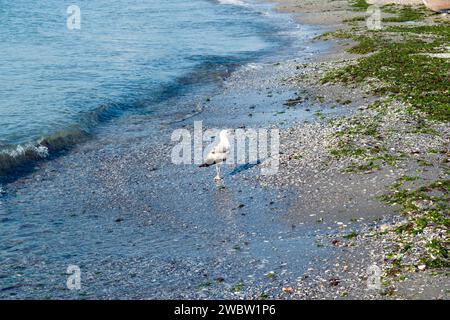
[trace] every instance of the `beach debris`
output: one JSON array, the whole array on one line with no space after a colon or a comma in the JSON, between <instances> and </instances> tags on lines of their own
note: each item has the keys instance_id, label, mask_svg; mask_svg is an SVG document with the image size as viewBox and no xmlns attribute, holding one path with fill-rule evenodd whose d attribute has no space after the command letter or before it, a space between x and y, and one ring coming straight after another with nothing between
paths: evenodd
<instances>
[{"instance_id":1,"label":"beach debris","mask_svg":"<svg viewBox=\"0 0 450 320\"><path fill-rule=\"evenodd\" d=\"M239 204L238 206L232 209L232 210L236 210L244 208L246 206L243 204Z\"/></svg>"},{"instance_id":2,"label":"beach debris","mask_svg":"<svg viewBox=\"0 0 450 320\"><path fill-rule=\"evenodd\" d=\"M305 99L301 97L295 97L297 98L293 98L288 100L284 103L285 106L292 107L302 103L306 100Z\"/></svg>"},{"instance_id":3,"label":"beach debris","mask_svg":"<svg viewBox=\"0 0 450 320\"><path fill-rule=\"evenodd\" d=\"M347 226L342 222L337 222L337 224L340 228L344 228Z\"/></svg>"},{"instance_id":4,"label":"beach debris","mask_svg":"<svg viewBox=\"0 0 450 320\"><path fill-rule=\"evenodd\" d=\"M283 287L282 290L284 293L290 294L294 293L294 289L293 288L288 286L289 287Z\"/></svg>"},{"instance_id":5,"label":"beach debris","mask_svg":"<svg viewBox=\"0 0 450 320\"><path fill-rule=\"evenodd\" d=\"M330 285L331 286L338 286L341 280L338 278L332 278L328 281Z\"/></svg>"},{"instance_id":6,"label":"beach debris","mask_svg":"<svg viewBox=\"0 0 450 320\"><path fill-rule=\"evenodd\" d=\"M426 269L426 265L423 264L418 266L418 270L423 271Z\"/></svg>"},{"instance_id":7,"label":"beach debris","mask_svg":"<svg viewBox=\"0 0 450 320\"><path fill-rule=\"evenodd\" d=\"M219 283L221 283L225 281L226 280L222 277L216 277L214 280Z\"/></svg>"},{"instance_id":8,"label":"beach debris","mask_svg":"<svg viewBox=\"0 0 450 320\"><path fill-rule=\"evenodd\" d=\"M334 246L339 247L341 245L341 241L337 239L334 239L331 241Z\"/></svg>"}]
</instances>

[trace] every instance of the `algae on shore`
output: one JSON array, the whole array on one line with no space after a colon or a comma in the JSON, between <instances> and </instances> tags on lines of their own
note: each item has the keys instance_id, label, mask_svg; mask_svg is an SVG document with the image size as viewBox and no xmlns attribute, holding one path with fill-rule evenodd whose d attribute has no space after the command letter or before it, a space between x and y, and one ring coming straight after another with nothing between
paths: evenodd
<instances>
[{"instance_id":1,"label":"algae on shore","mask_svg":"<svg viewBox=\"0 0 450 320\"><path fill-rule=\"evenodd\" d=\"M384 118L395 100L401 101L403 107L396 111L410 116L410 132L417 134L417 139L424 134L439 137L443 140L442 148L434 153L441 154L440 161L434 168L439 174L437 179L429 181L416 177L422 181L422 185L414 190L402 188L406 178L393 185L390 192L382 197L383 201L399 207L399 211L406 217L406 221L394 227L396 245L391 245L388 251L390 265L385 275L391 280L394 275L398 277L401 271L413 267L446 268L450 267L448 253L450 242L448 237L449 215L448 142L447 131L433 129L433 125L437 123L447 127L450 119L450 63L448 57L435 54L448 54L450 39L450 23L436 19L431 23L419 25L387 25L381 30L369 30L364 27L356 27L354 22L363 20L358 18L346 21L352 25L352 30L340 30L326 34L323 38L351 39L357 42L347 52L364 55L355 62L328 72L322 79L323 83L334 83L338 82L357 85L368 81L376 82L371 91L381 99L370 108L374 111L369 117L360 114L335 122L338 129L335 134L337 141L334 148L330 150L331 156L355 159L364 159L348 167L348 172L377 170L386 165L394 166L400 160L410 160L414 158L419 166L434 166L429 161L433 154L430 150L418 157L405 153L394 152L386 142L389 138L389 132L380 132ZM382 8L384 12L395 13L399 16L382 19L383 23L394 22L416 21L423 19L427 16L422 7L400 6L387 6ZM365 1L357 1L352 4L358 10L365 7ZM400 132L403 125L393 131ZM414 252L413 257L404 258Z\"/></svg>"},{"instance_id":2,"label":"algae on shore","mask_svg":"<svg viewBox=\"0 0 450 320\"><path fill-rule=\"evenodd\" d=\"M334 39L349 53L321 66L319 76L312 76L318 87L360 89L376 99L352 115L330 120L322 131L327 140L321 147L327 149L330 164L348 174L358 181L358 175L369 174L383 178L382 172L388 171L399 177L378 200L396 209L400 213L390 223L375 226L372 232L352 232L341 237L363 247L368 246L374 249L383 271L384 295L395 295L394 284L406 280L408 272L420 272L430 269L447 271L450 266L448 253L450 246L448 226L450 221L449 194L449 184L450 90L450 24L448 20L425 10L423 6L386 5L381 7L381 29L371 30L366 26L366 16L360 15L371 6L365 1L348 1L355 12L354 16L346 16L340 29L322 34L315 39L325 40ZM293 80L302 83L306 76ZM297 155L305 150L296 150ZM306 130L299 129L301 135Z\"/></svg>"}]
</instances>

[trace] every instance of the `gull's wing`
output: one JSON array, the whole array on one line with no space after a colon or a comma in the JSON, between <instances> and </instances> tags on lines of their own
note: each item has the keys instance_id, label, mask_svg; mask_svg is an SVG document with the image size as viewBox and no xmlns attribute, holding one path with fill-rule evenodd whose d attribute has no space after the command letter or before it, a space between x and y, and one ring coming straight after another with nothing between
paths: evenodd
<instances>
[{"instance_id":1,"label":"gull's wing","mask_svg":"<svg viewBox=\"0 0 450 320\"><path fill-rule=\"evenodd\" d=\"M205 163L201 166L208 166L214 164L220 163L225 161L227 158L229 150L229 146L224 145L219 143L219 144L212 149L208 154L205 159Z\"/></svg>"}]
</instances>

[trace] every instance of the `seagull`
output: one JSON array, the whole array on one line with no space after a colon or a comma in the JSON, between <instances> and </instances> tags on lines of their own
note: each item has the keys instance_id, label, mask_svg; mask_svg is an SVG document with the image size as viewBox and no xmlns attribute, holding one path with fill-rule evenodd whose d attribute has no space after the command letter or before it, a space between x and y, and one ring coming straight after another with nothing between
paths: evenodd
<instances>
[{"instance_id":1,"label":"seagull","mask_svg":"<svg viewBox=\"0 0 450 320\"><path fill-rule=\"evenodd\" d=\"M229 154L230 148L230 143L228 137L231 131L227 130L222 130L219 135L220 139L218 144L210 151L206 157L205 162L198 167L208 167L214 164L216 165L216 175L214 179L216 181L221 181L220 172L220 165L227 160Z\"/></svg>"}]
</instances>

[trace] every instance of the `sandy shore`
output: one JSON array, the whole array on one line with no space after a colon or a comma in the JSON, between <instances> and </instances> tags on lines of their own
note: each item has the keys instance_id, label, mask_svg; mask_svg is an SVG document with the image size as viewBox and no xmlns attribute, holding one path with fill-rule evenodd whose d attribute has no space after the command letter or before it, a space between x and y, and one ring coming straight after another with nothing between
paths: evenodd
<instances>
[{"instance_id":1,"label":"sandy shore","mask_svg":"<svg viewBox=\"0 0 450 320\"><path fill-rule=\"evenodd\" d=\"M347 0L340 1L318 0L317 1L311 0L300 1L296 0L283 0L279 1L275 1L277 4L277 11L284 12L297 13L298 17L297 18L299 22L307 24L313 24L331 27L337 27L342 26L342 20L353 16L353 13L349 10L350 8Z\"/></svg>"}]
</instances>

